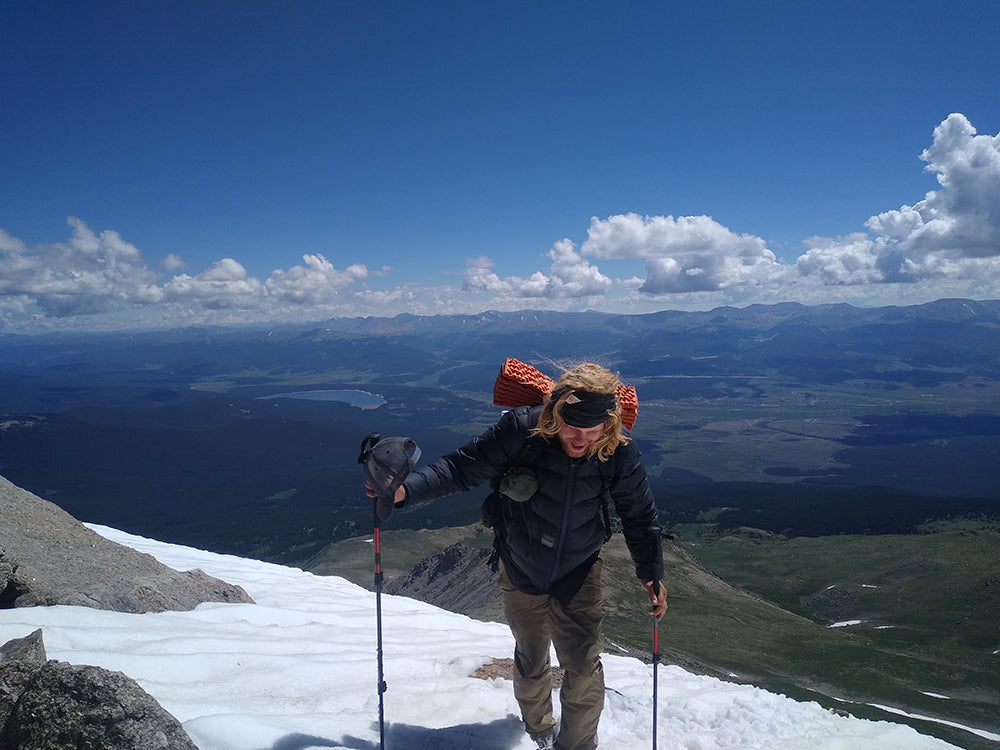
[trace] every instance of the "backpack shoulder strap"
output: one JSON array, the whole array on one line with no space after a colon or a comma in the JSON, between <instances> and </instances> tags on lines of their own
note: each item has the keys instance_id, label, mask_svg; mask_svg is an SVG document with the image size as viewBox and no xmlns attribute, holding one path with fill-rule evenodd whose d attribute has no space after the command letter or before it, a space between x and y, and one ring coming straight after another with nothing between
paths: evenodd
<instances>
[{"instance_id":1,"label":"backpack shoulder strap","mask_svg":"<svg viewBox=\"0 0 1000 750\"><path fill-rule=\"evenodd\" d=\"M611 499L610 488L613 481L617 465L617 459L618 453L616 449L614 454L606 461L599 461L599 466L602 482L601 498L602 506L602 518L605 530L605 542L609 541L613 534L613 530L610 515L610 505Z\"/></svg>"}]
</instances>

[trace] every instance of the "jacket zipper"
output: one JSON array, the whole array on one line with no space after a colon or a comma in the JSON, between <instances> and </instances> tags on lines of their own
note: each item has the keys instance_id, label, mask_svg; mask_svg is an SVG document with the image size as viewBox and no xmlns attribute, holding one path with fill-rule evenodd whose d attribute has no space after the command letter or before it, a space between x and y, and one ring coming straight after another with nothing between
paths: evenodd
<instances>
[{"instance_id":1,"label":"jacket zipper","mask_svg":"<svg viewBox=\"0 0 1000 750\"><path fill-rule=\"evenodd\" d=\"M573 494L574 479L578 464L576 460L570 459L570 467L566 479L564 502L559 530L555 547L553 561L547 588L551 587L556 579L568 530L568 526L571 513L571 505Z\"/></svg>"}]
</instances>

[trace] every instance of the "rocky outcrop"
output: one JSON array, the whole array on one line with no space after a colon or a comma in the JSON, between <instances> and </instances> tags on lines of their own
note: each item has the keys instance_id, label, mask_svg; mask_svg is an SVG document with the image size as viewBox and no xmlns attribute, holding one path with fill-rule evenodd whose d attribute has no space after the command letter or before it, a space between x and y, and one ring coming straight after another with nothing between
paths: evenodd
<instances>
[{"instance_id":1,"label":"rocky outcrop","mask_svg":"<svg viewBox=\"0 0 1000 750\"><path fill-rule=\"evenodd\" d=\"M32 664L43 664L47 659L41 629L37 629L23 638L12 639L0 647L0 663L17 661Z\"/></svg>"},{"instance_id":2,"label":"rocky outcrop","mask_svg":"<svg viewBox=\"0 0 1000 750\"><path fill-rule=\"evenodd\" d=\"M210 576L200 570L180 572L167 567L149 555L113 542L99 535L56 506L16 486L0 476L0 599L0 608L46 605L77 605L122 612L137 613L192 609L202 602L253 602L245 590Z\"/></svg>"},{"instance_id":3,"label":"rocky outcrop","mask_svg":"<svg viewBox=\"0 0 1000 750\"><path fill-rule=\"evenodd\" d=\"M78 666L58 661L48 661L39 665L26 661L2 661L0 665L0 748L7 750L50 750L54 748L100 748L104 750L196 750L196 746L178 721L166 711L132 679L121 673L90 666Z\"/></svg>"},{"instance_id":4,"label":"rocky outcrop","mask_svg":"<svg viewBox=\"0 0 1000 750\"><path fill-rule=\"evenodd\" d=\"M0 478L0 608L40 605L79 605L130 613L191 609L203 602L253 602L244 590L196 570L179 573L148 555L105 539L56 506ZM50 750L54 748L99 748L103 750L197 750L179 722L127 675L97 667L47 660L41 629L0 646L0 750Z\"/></svg>"},{"instance_id":5,"label":"rocky outcrop","mask_svg":"<svg viewBox=\"0 0 1000 750\"><path fill-rule=\"evenodd\" d=\"M419 562L407 573L386 582L384 588L385 593L400 595L426 602L449 611L491 621L503 621L501 596L496 582L498 574L488 563L492 548L476 549L457 542L438 553Z\"/></svg>"}]
</instances>

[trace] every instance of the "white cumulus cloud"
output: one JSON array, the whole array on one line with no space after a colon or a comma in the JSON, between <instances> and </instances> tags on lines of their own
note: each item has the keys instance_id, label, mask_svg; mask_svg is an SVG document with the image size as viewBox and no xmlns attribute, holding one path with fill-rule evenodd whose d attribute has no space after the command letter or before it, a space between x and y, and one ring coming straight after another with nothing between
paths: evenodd
<instances>
[{"instance_id":1,"label":"white cumulus cloud","mask_svg":"<svg viewBox=\"0 0 1000 750\"><path fill-rule=\"evenodd\" d=\"M64 317L102 312L121 302L143 305L160 301L161 297L155 283L156 275L147 267L140 251L116 232L108 230L96 235L81 219L70 217L68 222L72 228L72 235L67 242L30 248L5 232L0 237L0 295L22 299L21 305L35 304L43 313L55 317Z\"/></svg>"},{"instance_id":2,"label":"white cumulus cloud","mask_svg":"<svg viewBox=\"0 0 1000 750\"><path fill-rule=\"evenodd\" d=\"M177 275L164 285L163 290L164 298L169 301L180 302L196 302L208 309L218 309L234 307L246 307L255 303L262 295L263 287L259 280L249 275L244 267L233 258L224 258L213 263L203 272L195 276L184 274Z\"/></svg>"},{"instance_id":3,"label":"white cumulus cloud","mask_svg":"<svg viewBox=\"0 0 1000 750\"><path fill-rule=\"evenodd\" d=\"M295 266L286 270L276 269L264 284L265 288L270 295L282 302L292 302L306 304L328 304L338 291L357 281L366 279L370 273L364 264L352 264L343 270L339 270L321 254L307 254L303 256L304 266Z\"/></svg>"},{"instance_id":4,"label":"white cumulus cloud","mask_svg":"<svg viewBox=\"0 0 1000 750\"><path fill-rule=\"evenodd\" d=\"M178 255L170 252L161 262L161 267L164 271L171 272L177 271L186 266L185 261Z\"/></svg>"},{"instance_id":5,"label":"white cumulus cloud","mask_svg":"<svg viewBox=\"0 0 1000 750\"><path fill-rule=\"evenodd\" d=\"M234 319L224 311L238 310L241 321L309 317L337 310L351 312L344 307L352 298L338 298L345 288L373 276L386 276L391 270L387 265L372 271L363 263L353 263L339 270L321 254L303 255L303 264L273 271L263 284L235 258L227 257L213 262L200 273L176 273L187 264L178 254L170 253L161 260L158 272L149 267L139 249L112 230L96 233L81 219L69 216L71 235L66 242L31 247L0 228L0 321L16 326L18 321L34 317L39 320L104 315L112 328L115 315L132 324L142 320L159 325L169 320L198 321L199 311L215 311L222 314L204 318L217 322L230 322Z\"/></svg>"},{"instance_id":6,"label":"white cumulus cloud","mask_svg":"<svg viewBox=\"0 0 1000 750\"><path fill-rule=\"evenodd\" d=\"M567 239L555 242L548 253L551 263L548 275L538 270L526 277L511 276L502 278L493 271L493 262L488 258L481 257L470 260L464 276L463 289L474 292L487 292L499 295L528 299L568 299L583 298L601 295L613 287L615 281L602 273L579 254L573 242Z\"/></svg>"},{"instance_id":7,"label":"white cumulus cloud","mask_svg":"<svg viewBox=\"0 0 1000 750\"><path fill-rule=\"evenodd\" d=\"M782 271L762 238L748 234L736 234L708 216L645 216L629 213L602 219L592 217L587 239L580 248L581 254L610 259L636 258L646 259L647 276L639 291L651 294L716 291L761 283Z\"/></svg>"},{"instance_id":8,"label":"white cumulus cloud","mask_svg":"<svg viewBox=\"0 0 1000 750\"><path fill-rule=\"evenodd\" d=\"M816 276L831 284L853 284L915 282L931 279L992 279L995 284L1000 276L1000 136L979 135L964 114L951 114L934 131L933 144L920 155L928 170L936 174L940 189L928 192L921 201L872 216L865 225L871 234L854 234L839 239L811 238L805 242L809 250L796 261L797 268L804 276Z\"/></svg>"}]
</instances>

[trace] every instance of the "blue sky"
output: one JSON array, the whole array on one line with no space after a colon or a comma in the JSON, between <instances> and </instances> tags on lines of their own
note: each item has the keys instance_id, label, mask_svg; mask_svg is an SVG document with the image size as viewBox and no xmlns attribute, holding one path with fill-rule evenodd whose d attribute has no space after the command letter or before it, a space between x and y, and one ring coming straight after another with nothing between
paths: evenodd
<instances>
[{"instance_id":1,"label":"blue sky","mask_svg":"<svg viewBox=\"0 0 1000 750\"><path fill-rule=\"evenodd\" d=\"M908 305L942 297L1000 298L1000 98L995 49L1000 32L1000 3L990 2L421 2L0 2L0 331L115 328L535 308L644 312L786 301Z\"/></svg>"}]
</instances>

